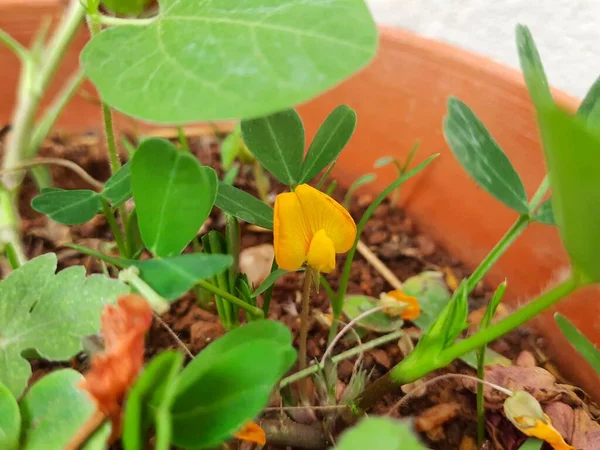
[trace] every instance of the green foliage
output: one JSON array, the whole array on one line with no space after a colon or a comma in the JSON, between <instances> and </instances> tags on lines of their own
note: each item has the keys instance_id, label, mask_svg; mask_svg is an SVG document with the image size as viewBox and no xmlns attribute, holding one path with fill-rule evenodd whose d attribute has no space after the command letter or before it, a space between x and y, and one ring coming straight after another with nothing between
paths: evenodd
<instances>
[{"instance_id":1,"label":"green foliage","mask_svg":"<svg viewBox=\"0 0 600 450\"><path fill-rule=\"evenodd\" d=\"M600 124L599 118L600 112L600 77L598 77L587 93L577 112L578 115L587 121L588 125L592 127L598 127Z\"/></svg>"},{"instance_id":2,"label":"green foliage","mask_svg":"<svg viewBox=\"0 0 600 450\"><path fill-rule=\"evenodd\" d=\"M119 170L106 181L102 194L112 206L116 207L121 205L132 197L131 178L131 163L129 162L122 166Z\"/></svg>"},{"instance_id":3,"label":"green foliage","mask_svg":"<svg viewBox=\"0 0 600 450\"><path fill-rule=\"evenodd\" d=\"M246 222L260 226L267 229L273 229L273 209L268 205L245 191L236 188L221 181L219 184L215 205L224 212Z\"/></svg>"},{"instance_id":4,"label":"green foliage","mask_svg":"<svg viewBox=\"0 0 600 450\"><path fill-rule=\"evenodd\" d=\"M102 0L102 4L112 11L117 14L132 15L138 14L144 11L145 8L150 4L151 0Z\"/></svg>"},{"instance_id":5,"label":"green foliage","mask_svg":"<svg viewBox=\"0 0 600 450\"><path fill-rule=\"evenodd\" d=\"M357 189L366 184L373 182L377 178L375 174L369 173L363 175L358 178L349 186L344 199L344 206L346 209L350 209L352 196Z\"/></svg>"},{"instance_id":6,"label":"green foliage","mask_svg":"<svg viewBox=\"0 0 600 450\"><path fill-rule=\"evenodd\" d=\"M56 188L46 189L46 190L32 199L31 205L34 210L47 215L52 219L57 222L68 225L75 225L82 224L90 220L101 211L101 195L89 189L65 190Z\"/></svg>"},{"instance_id":7,"label":"green foliage","mask_svg":"<svg viewBox=\"0 0 600 450\"><path fill-rule=\"evenodd\" d=\"M255 158L249 151L246 146L242 137L240 125L238 124L232 132L222 141L220 149L221 159L221 163L224 170L228 170L232 165L234 161L238 160L243 163L250 163L254 162Z\"/></svg>"},{"instance_id":8,"label":"green foliage","mask_svg":"<svg viewBox=\"0 0 600 450\"><path fill-rule=\"evenodd\" d=\"M528 214L528 205L526 192L519 176L509 160L480 120L476 116L468 106L456 98L450 98L448 102L448 113L444 121L444 133L446 140L458 161L474 180L484 189L507 206L523 214Z\"/></svg>"},{"instance_id":9,"label":"green foliage","mask_svg":"<svg viewBox=\"0 0 600 450\"><path fill-rule=\"evenodd\" d=\"M208 278L223 271L231 266L233 260L230 255L218 254L193 253L164 258L157 258L144 261L136 264L140 271L140 277L161 296L168 300L174 300L180 297L194 286L198 280Z\"/></svg>"},{"instance_id":10,"label":"green foliage","mask_svg":"<svg viewBox=\"0 0 600 450\"><path fill-rule=\"evenodd\" d=\"M21 418L19 408L15 398L10 390L0 382L0 448L7 450L17 450L19 447L19 440L21 424Z\"/></svg>"},{"instance_id":11,"label":"green foliage","mask_svg":"<svg viewBox=\"0 0 600 450\"><path fill-rule=\"evenodd\" d=\"M556 225L556 223L552 207L552 203L551 199L547 199L549 200L544 201L535 212L532 217L533 220L543 223L547 225Z\"/></svg>"},{"instance_id":12,"label":"green foliage","mask_svg":"<svg viewBox=\"0 0 600 450\"><path fill-rule=\"evenodd\" d=\"M78 430L96 410L94 403L87 393L78 388L78 384L84 379L80 373L70 369L62 369L45 376L30 389L23 398L20 404L20 409L22 417L22 450L62 450ZM106 448L106 442L110 433L110 424L107 422L94 433L82 448L82 450L101 450Z\"/></svg>"},{"instance_id":13,"label":"green foliage","mask_svg":"<svg viewBox=\"0 0 600 450\"><path fill-rule=\"evenodd\" d=\"M585 358L598 374L600 374L600 350L590 341L567 319L562 315L557 312L554 316L557 323L562 332L576 350Z\"/></svg>"},{"instance_id":14,"label":"green foliage","mask_svg":"<svg viewBox=\"0 0 600 450\"><path fill-rule=\"evenodd\" d=\"M217 175L211 167L202 166L194 156L187 152L180 151L172 144L166 140L154 138L145 140L136 152L131 163L131 181L138 219L139 228L143 242L150 251L157 256L163 257L175 255L181 252L196 235L212 209L217 193Z\"/></svg>"},{"instance_id":15,"label":"green foliage","mask_svg":"<svg viewBox=\"0 0 600 450\"><path fill-rule=\"evenodd\" d=\"M173 351L165 351L156 356L145 368L128 394L125 408L122 441L125 450L143 450L147 444L147 432L154 422L156 432L154 449L159 450L169 450L172 436L170 409L172 405L177 385L177 376L183 364L183 355Z\"/></svg>"},{"instance_id":16,"label":"green foliage","mask_svg":"<svg viewBox=\"0 0 600 450\"><path fill-rule=\"evenodd\" d=\"M302 120L296 110L290 109L267 116L243 121L241 125L242 135L245 143L251 152L262 165L274 176L284 184L290 186L298 184L301 175L304 150L304 129Z\"/></svg>"},{"instance_id":17,"label":"green foliage","mask_svg":"<svg viewBox=\"0 0 600 450\"><path fill-rule=\"evenodd\" d=\"M309 148L303 163L299 183L306 183L313 179L317 174L334 161L335 161L352 136L356 125L356 114L354 110L345 105L338 105L328 116L319 128Z\"/></svg>"},{"instance_id":18,"label":"green foliage","mask_svg":"<svg viewBox=\"0 0 600 450\"><path fill-rule=\"evenodd\" d=\"M257 0L246 4L240 10L238 2L220 2L218 7L202 0L160 0L160 14L147 25L113 27L95 36L84 49L81 56L82 65L106 102L117 109L135 117L149 121L178 124L195 121L255 117L266 115L302 102L333 86L369 62L375 53L377 40L376 28L363 0L305 0L274 3L270 0Z\"/></svg>"},{"instance_id":19,"label":"green foliage","mask_svg":"<svg viewBox=\"0 0 600 450\"><path fill-rule=\"evenodd\" d=\"M380 333L392 332L401 328L404 322L400 317L393 317L381 311L377 311L365 317L358 322L359 326L368 330ZM380 300L378 299L363 295L350 295L346 297L343 306L343 312L351 321L361 314L374 308L380 306Z\"/></svg>"},{"instance_id":20,"label":"green foliage","mask_svg":"<svg viewBox=\"0 0 600 450\"><path fill-rule=\"evenodd\" d=\"M404 294L417 298L421 309L421 314L413 322L422 330L428 330L436 319L438 318L451 299L451 294L447 287L443 275L439 272L429 271L425 271L417 275L409 278L404 281L402 286Z\"/></svg>"},{"instance_id":21,"label":"green foliage","mask_svg":"<svg viewBox=\"0 0 600 450\"><path fill-rule=\"evenodd\" d=\"M394 419L385 417L370 417L362 420L357 426L350 429L343 434L335 450L364 450L370 448L380 450L424 450L428 448L421 444L409 425L409 422L403 421L398 421Z\"/></svg>"},{"instance_id":22,"label":"green foliage","mask_svg":"<svg viewBox=\"0 0 600 450\"><path fill-rule=\"evenodd\" d=\"M5 279L0 282L0 380L17 397L21 395L31 374L31 369L27 360L23 358L22 351L33 350L46 359L53 361L66 361L81 351L81 338L98 332L100 327L100 313L105 304L128 292L128 288L119 281L100 275L85 276L85 268L81 266L70 267L56 274L57 260L55 254L49 253L32 260L13 272Z\"/></svg>"},{"instance_id":23,"label":"green foliage","mask_svg":"<svg viewBox=\"0 0 600 450\"><path fill-rule=\"evenodd\" d=\"M254 298L261 294L273 286L276 281L282 276L292 272L287 270L277 268L271 272L267 278L261 283L251 295ZM303 268L300 270L304 270Z\"/></svg>"},{"instance_id":24,"label":"green foliage","mask_svg":"<svg viewBox=\"0 0 600 450\"><path fill-rule=\"evenodd\" d=\"M179 375L176 398L171 410L173 429L173 444L188 448L206 448L215 446L239 430L249 420L253 419L267 403L271 391L283 374L290 368L297 354L291 345L291 336L289 330L281 323L263 320L250 323L229 332L202 351Z\"/></svg>"},{"instance_id":25,"label":"green foliage","mask_svg":"<svg viewBox=\"0 0 600 450\"><path fill-rule=\"evenodd\" d=\"M530 32L526 26L522 25L516 26L516 39L519 58L525 81L533 101L535 105L541 106L542 105L552 104L552 97L541 59Z\"/></svg>"}]
</instances>

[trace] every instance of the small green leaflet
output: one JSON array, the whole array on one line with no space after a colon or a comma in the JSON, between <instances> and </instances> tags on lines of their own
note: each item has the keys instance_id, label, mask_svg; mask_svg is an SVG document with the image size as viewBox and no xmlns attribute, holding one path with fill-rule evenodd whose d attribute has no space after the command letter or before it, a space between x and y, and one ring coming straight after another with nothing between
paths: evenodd
<instances>
[{"instance_id":1,"label":"small green leaflet","mask_svg":"<svg viewBox=\"0 0 600 450\"><path fill-rule=\"evenodd\" d=\"M588 362L599 375L600 373L600 350L589 340L567 319L562 315L557 313L553 316L562 332L571 344Z\"/></svg>"},{"instance_id":2,"label":"small green leaflet","mask_svg":"<svg viewBox=\"0 0 600 450\"><path fill-rule=\"evenodd\" d=\"M278 268L271 272L269 275L251 295L252 298L254 298L261 294L271 287L280 277L284 275L292 272L287 270ZM297 271L305 270L301 269Z\"/></svg>"},{"instance_id":3,"label":"small green leaflet","mask_svg":"<svg viewBox=\"0 0 600 450\"><path fill-rule=\"evenodd\" d=\"M86 46L81 55L81 64L107 104L127 114L147 121L176 124L199 121L256 117L267 115L303 102L332 87L368 63L374 55L377 47L377 30L364 0L293 0L282 2L270 0L255 0L244 2L243 9L238 2L209 2L202 0L159 0L159 16L139 26L122 25L110 28L95 36Z\"/></svg>"},{"instance_id":4,"label":"small green leaflet","mask_svg":"<svg viewBox=\"0 0 600 450\"><path fill-rule=\"evenodd\" d=\"M382 311L377 311L365 317L357 323L359 326L365 329L379 333L388 333L400 329L405 322L399 317L394 317L387 314ZM350 295L344 300L343 312L351 321L361 314L380 306L380 301L378 299L363 295Z\"/></svg>"},{"instance_id":5,"label":"small green leaflet","mask_svg":"<svg viewBox=\"0 0 600 450\"><path fill-rule=\"evenodd\" d=\"M102 4L112 11L117 14L130 15L134 15L143 12L146 7L152 0L102 0Z\"/></svg>"},{"instance_id":6,"label":"small green leaflet","mask_svg":"<svg viewBox=\"0 0 600 450\"><path fill-rule=\"evenodd\" d=\"M523 214L528 214L528 204L526 192L519 176L509 160L480 120L476 116L468 106L456 98L450 98L448 102L448 113L444 121L444 134L447 142L458 161L474 180L489 193L507 206Z\"/></svg>"},{"instance_id":7,"label":"small green leaflet","mask_svg":"<svg viewBox=\"0 0 600 450\"><path fill-rule=\"evenodd\" d=\"M391 418L383 417L370 417L363 420L356 426L343 433L335 450L363 450L367 449L386 450L425 450L428 448L421 444L408 421L399 421Z\"/></svg>"},{"instance_id":8,"label":"small green leaflet","mask_svg":"<svg viewBox=\"0 0 600 450\"><path fill-rule=\"evenodd\" d=\"M547 199L549 200L544 201L535 212L532 217L535 220L541 223L548 225L552 225L552 226L556 225L553 212L551 199Z\"/></svg>"},{"instance_id":9,"label":"small green leaflet","mask_svg":"<svg viewBox=\"0 0 600 450\"><path fill-rule=\"evenodd\" d=\"M116 207L121 205L126 201L130 199L132 195L131 180L130 173L131 175L131 163L127 162L113 175L106 181L102 194L110 203L112 206Z\"/></svg>"},{"instance_id":10,"label":"small green leaflet","mask_svg":"<svg viewBox=\"0 0 600 450\"><path fill-rule=\"evenodd\" d=\"M375 174L368 173L361 176L352 183L348 189L345 196L344 201L344 207L349 210L351 205L352 196L357 189L366 184L373 182L377 178Z\"/></svg>"},{"instance_id":11,"label":"small green leaflet","mask_svg":"<svg viewBox=\"0 0 600 450\"><path fill-rule=\"evenodd\" d=\"M77 385L84 379L81 374L71 369L63 369L48 374L34 384L21 401L20 408L23 419L22 427L21 450L62 450L75 434L96 410L94 403L87 392L80 389ZM90 438L81 450L101 450L106 448L106 444L111 430L110 422L105 422Z\"/></svg>"},{"instance_id":12,"label":"small green leaflet","mask_svg":"<svg viewBox=\"0 0 600 450\"><path fill-rule=\"evenodd\" d=\"M577 114L586 120L590 126L598 126L600 123L594 123L600 113L600 77L598 77L587 93L584 99L578 109Z\"/></svg>"},{"instance_id":13,"label":"small green leaflet","mask_svg":"<svg viewBox=\"0 0 600 450\"><path fill-rule=\"evenodd\" d=\"M552 97L544 69L539 54L532 36L528 28L523 25L518 25L516 29L516 39L519 58L526 84L533 101L535 105L552 104L553 102Z\"/></svg>"},{"instance_id":14,"label":"small green leaflet","mask_svg":"<svg viewBox=\"0 0 600 450\"><path fill-rule=\"evenodd\" d=\"M0 448L7 450L18 450L21 425L21 418L19 408L15 398L12 393L4 384L0 383Z\"/></svg>"},{"instance_id":15,"label":"small green leaflet","mask_svg":"<svg viewBox=\"0 0 600 450\"><path fill-rule=\"evenodd\" d=\"M224 212L246 222L260 226L267 229L273 229L273 209L268 205L245 191L239 189L220 181L215 205Z\"/></svg>"},{"instance_id":16,"label":"small green leaflet","mask_svg":"<svg viewBox=\"0 0 600 450\"><path fill-rule=\"evenodd\" d=\"M262 320L246 324L229 332L204 349L179 375L177 395L171 410L173 429L173 444L180 447L191 448L210 448L216 446L233 435L248 421L253 419L265 406L274 387L295 361L296 353L291 344L291 334L285 325L275 321Z\"/></svg>"},{"instance_id":17,"label":"small green leaflet","mask_svg":"<svg viewBox=\"0 0 600 450\"><path fill-rule=\"evenodd\" d=\"M46 189L46 190L32 199L31 205L34 210L47 215L52 219L57 222L68 225L76 225L86 223L101 211L101 198L99 194L91 190L86 189L72 190L66 190L55 188Z\"/></svg>"},{"instance_id":18,"label":"small green leaflet","mask_svg":"<svg viewBox=\"0 0 600 450\"><path fill-rule=\"evenodd\" d=\"M282 183L289 186L297 184L300 179L302 168L302 161L304 153L304 129L302 121L295 109L289 109L265 117L242 121L241 126L243 140L250 151L262 165Z\"/></svg>"},{"instance_id":19,"label":"small green leaflet","mask_svg":"<svg viewBox=\"0 0 600 450\"><path fill-rule=\"evenodd\" d=\"M53 361L67 361L81 350L81 338L98 332L100 328L100 316L104 305L115 301L117 297L128 292L127 286L116 280L100 275L85 276L86 270L81 266L70 267L56 274L57 260L55 253L48 253L29 261L0 282L0 380L17 398L21 395L31 374L29 362L21 356L24 350L34 350L45 359Z\"/></svg>"},{"instance_id":20,"label":"small green leaflet","mask_svg":"<svg viewBox=\"0 0 600 450\"><path fill-rule=\"evenodd\" d=\"M356 125L356 114L354 110L345 105L340 105L331 112L319 128L309 148L305 159L302 165L302 169L299 183L307 183L332 162L335 161L352 136Z\"/></svg>"},{"instance_id":21,"label":"small green leaflet","mask_svg":"<svg viewBox=\"0 0 600 450\"><path fill-rule=\"evenodd\" d=\"M144 141L137 150L131 162L131 183L136 206L140 234L145 245L154 255L162 257L175 255L181 252L197 234L213 207L217 192L217 175L212 168L201 165L194 156L187 152L180 151L171 143L165 139L152 138Z\"/></svg>"},{"instance_id":22,"label":"small green leaflet","mask_svg":"<svg viewBox=\"0 0 600 450\"><path fill-rule=\"evenodd\" d=\"M447 287L442 273L433 271L426 271L409 278L403 282L403 292L407 295L417 298L421 309L421 315L413 321L421 330L425 331L429 329L447 305L451 298L451 294Z\"/></svg>"}]
</instances>

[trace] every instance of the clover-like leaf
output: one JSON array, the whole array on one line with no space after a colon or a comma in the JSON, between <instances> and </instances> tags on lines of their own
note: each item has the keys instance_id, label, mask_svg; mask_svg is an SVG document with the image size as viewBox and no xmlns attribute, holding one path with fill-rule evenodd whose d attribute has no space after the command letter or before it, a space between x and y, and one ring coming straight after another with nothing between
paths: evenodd
<instances>
[{"instance_id":1,"label":"clover-like leaf","mask_svg":"<svg viewBox=\"0 0 600 450\"><path fill-rule=\"evenodd\" d=\"M68 225L76 225L86 223L101 211L101 198L99 194L91 190L86 189L70 190L66 190L55 188L50 190L46 190L32 199L31 204L32 208L37 211L47 215L52 219L57 222Z\"/></svg>"},{"instance_id":2,"label":"clover-like leaf","mask_svg":"<svg viewBox=\"0 0 600 450\"><path fill-rule=\"evenodd\" d=\"M269 0L251 0L244 2L209 2L202 0L159 0L160 14L146 25L134 26L124 25L111 28L97 35L84 49L81 58L82 65L105 101L115 108L135 117L149 121L178 124L186 122L263 116L304 101L333 86L369 62L376 50L377 34L372 18L363 0L296 0L281 2Z\"/></svg>"},{"instance_id":3,"label":"clover-like leaf","mask_svg":"<svg viewBox=\"0 0 600 450\"><path fill-rule=\"evenodd\" d=\"M428 330L433 323L439 316L451 299L451 294L446 284L442 273L433 271L425 271L421 273L405 280L402 287L405 294L417 298L419 302L421 313L413 322L424 331Z\"/></svg>"},{"instance_id":4,"label":"clover-like leaf","mask_svg":"<svg viewBox=\"0 0 600 450\"><path fill-rule=\"evenodd\" d=\"M220 181L215 205L224 212L246 222L260 226L267 229L273 229L273 217L274 213L271 207L247 192Z\"/></svg>"},{"instance_id":5,"label":"clover-like leaf","mask_svg":"<svg viewBox=\"0 0 600 450\"><path fill-rule=\"evenodd\" d=\"M54 252L35 258L13 272L5 279L0 282L0 382L4 383L16 397L20 396L26 386L31 373L30 365L22 355L22 351L33 350L46 359L54 361L66 361L82 350L81 339L100 330L100 315L104 304L114 301L118 296L128 292L128 288L121 282L101 275L93 275L86 278L86 269L81 266L70 267L56 274L57 260Z\"/></svg>"},{"instance_id":6,"label":"clover-like leaf","mask_svg":"<svg viewBox=\"0 0 600 450\"><path fill-rule=\"evenodd\" d=\"M7 450L17 450L19 447L19 441L21 425L21 417L19 407L13 394L4 384L0 383L0 448Z\"/></svg>"},{"instance_id":7,"label":"clover-like leaf","mask_svg":"<svg viewBox=\"0 0 600 450\"><path fill-rule=\"evenodd\" d=\"M368 330L380 333L385 333L397 330L401 328L404 322L400 317L393 317L381 311L377 311L365 317L358 322L359 326ZM361 314L380 306L380 302L378 299L363 295L351 295L346 297L343 307L343 312L351 321Z\"/></svg>"},{"instance_id":8,"label":"clover-like leaf","mask_svg":"<svg viewBox=\"0 0 600 450\"><path fill-rule=\"evenodd\" d=\"M380 450L425 450L426 448L419 440L407 421L398 421L394 419L385 417L370 417L363 420L356 426L343 433L335 450L362 450L370 448Z\"/></svg>"},{"instance_id":9,"label":"clover-like leaf","mask_svg":"<svg viewBox=\"0 0 600 450\"><path fill-rule=\"evenodd\" d=\"M533 101L537 105L547 104L552 103L552 97L547 79L540 56L532 36L527 26L519 24L516 28L516 39L519 58L525 81Z\"/></svg>"},{"instance_id":10,"label":"clover-like leaf","mask_svg":"<svg viewBox=\"0 0 600 450\"><path fill-rule=\"evenodd\" d=\"M113 206L119 206L132 197L131 178L131 163L129 162L122 166L119 170L106 181L102 194Z\"/></svg>"},{"instance_id":11,"label":"clover-like leaf","mask_svg":"<svg viewBox=\"0 0 600 450\"><path fill-rule=\"evenodd\" d=\"M96 409L93 401L89 395L78 387L83 378L82 374L70 369L62 369L45 376L33 385L21 401L20 408L23 419L22 428L22 450L62 450L80 428L94 413ZM106 442L111 431L110 423L106 422L86 442L81 450L101 450L106 448Z\"/></svg>"},{"instance_id":12,"label":"clover-like leaf","mask_svg":"<svg viewBox=\"0 0 600 450\"><path fill-rule=\"evenodd\" d=\"M163 139L154 138L143 141L132 160L131 181L136 207L139 229L143 242L152 253L161 257L171 256L180 253L196 235L212 209L217 193L217 175L212 168L201 165L195 157L188 152L180 151L170 142Z\"/></svg>"}]
</instances>

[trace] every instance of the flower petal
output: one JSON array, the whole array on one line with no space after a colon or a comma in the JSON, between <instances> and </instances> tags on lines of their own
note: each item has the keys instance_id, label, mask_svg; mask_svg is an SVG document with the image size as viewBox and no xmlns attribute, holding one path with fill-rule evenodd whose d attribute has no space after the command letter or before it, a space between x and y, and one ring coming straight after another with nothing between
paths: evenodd
<instances>
[{"instance_id":1,"label":"flower petal","mask_svg":"<svg viewBox=\"0 0 600 450\"><path fill-rule=\"evenodd\" d=\"M354 221L346 209L332 198L324 193L306 184L301 184L295 188L295 195L297 196L302 208L308 228L313 236L320 230L324 230L327 236L332 240L336 253L346 253L352 246L356 237L356 226Z\"/></svg>"},{"instance_id":2,"label":"flower petal","mask_svg":"<svg viewBox=\"0 0 600 450\"><path fill-rule=\"evenodd\" d=\"M407 304L407 305L402 311L400 315L402 319L407 320L414 320L420 316L420 306L417 298L410 296L406 295L402 290L394 290L387 293L388 296L394 298L396 301Z\"/></svg>"},{"instance_id":3,"label":"flower petal","mask_svg":"<svg viewBox=\"0 0 600 450\"><path fill-rule=\"evenodd\" d=\"M333 242L327 235L324 230L320 229L314 236L310 245L307 257L307 264L320 272L328 273L335 269L335 250Z\"/></svg>"},{"instance_id":4,"label":"flower petal","mask_svg":"<svg viewBox=\"0 0 600 450\"><path fill-rule=\"evenodd\" d=\"M283 193L276 197L274 209L274 247L276 262L281 269L293 271L299 269L305 261L313 235L308 228L301 205L295 193Z\"/></svg>"},{"instance_id":5,"label":"flower petal","mask_svg":"<svg viewBox=\"0 0 600 450\"><path fill-rule=\"evenodd\" d=\"M266 445L266 435L263 429L259 425L254 422L247 422L244 426L240 431L235 434L235 438L242 440L255 443L259 445Z\"/></svg>"},{"instance_id":6,"label":"flower petal","mask_svg":"<svg viewBox=\"0 0 600 450\"><path fill-rule=\"evenodd\" d=\"M537 418L535 426L531 427L522 427L516 426L520 431L529 436L535 437L544 441L551 445L554 450L575 450L575 448L565 442L563 438L557 430L552 425L548 416L544 416L547 418L547 423ZM518 417L514 419L519 422L524 418ZM524 421L527 422L526 418Z\"/></svg>"}]
</instances>

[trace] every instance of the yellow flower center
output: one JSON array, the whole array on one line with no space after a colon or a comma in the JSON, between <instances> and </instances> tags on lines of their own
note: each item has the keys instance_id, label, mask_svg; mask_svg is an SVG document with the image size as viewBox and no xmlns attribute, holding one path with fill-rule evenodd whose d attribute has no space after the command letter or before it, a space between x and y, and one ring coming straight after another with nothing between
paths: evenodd
<instances>
[{"instance_id":1,"label":"yellow flower center","mask_svg":"<svg viewBox=\"0 0 600 450\"><path fill-rule=\"evenodd\" d=\"M331 238L326 234L325 230L321 229L312 237L307 256L307 264L322 273L328 273L335 269L335 253L336 255L334 244Z\"/></svg>"}]
</instances>

